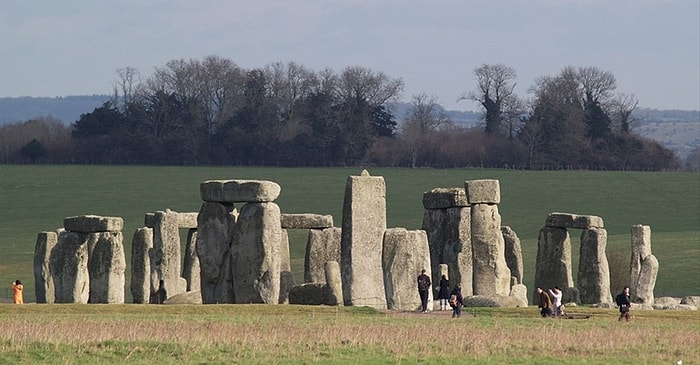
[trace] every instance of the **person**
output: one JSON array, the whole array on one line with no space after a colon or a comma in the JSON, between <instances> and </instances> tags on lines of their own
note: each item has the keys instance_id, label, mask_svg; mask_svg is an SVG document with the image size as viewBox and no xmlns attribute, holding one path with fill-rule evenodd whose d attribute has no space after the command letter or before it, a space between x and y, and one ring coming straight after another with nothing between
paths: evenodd
<instances>
[{"instance_id":1,"label":"person","mask_svg":"<svg viewBox=\"0 0 700 365\"><path fill-rule=\"evenodd\" d=\"M543 317L551 316L552 312L552 304L551 300L549 296L541 287L537 287L538 299L538 306L541 310L540 312Z\"/></svg>"},{"instance_id":2,"label":"person","mask_svg":"<svg viewBox=\"0 0 700 365\"><path fill-rule=\"evenodd\" d=\"M563 315L562 310L562 305L561 301L562 297L562 292L560 288L556 286L555 285L554 289L550 288L548 291L551 296L552 300L552 315L556 317L556 316L560 316Z\"/></svg>"},{"instance_id":3,"label":"person","mask_svg":"<svg viewBox=\"0 0 700 365\"><path fill-rule=\"evenodd\" d=\"M453 309L452 318L459 318L461 315L461 311L463 304L463 299L461 291L461 284L457 283L454 288L450 294L450 305Z\"/></svg>"},{"instance_id":4,"label":"person","mask_svg":"<svg viewBox=\"0 0 700 365\"><path fill-rule=\"evenodd\" d=\"M616 298L616 303L619 307L620 315L617 321L621 321L623 318L627 321L631 320L630 319L630 314L629 314L631 302L630 301L630 288L627 286L625 286L620 294Z\"/></svg>"},{"instance_id":5,"label":"person","mask_svg":"<svg viewBox=\"0 0 700 365\"><path fill-rule=\"evenodd\" d=\"M428 300L428 296L431 286L431 282L430 277L426 274L426 270L422 269L420 274L417 279L418 289L421 302L421 308L422 313L427 313Z\"/></svg>"},{"instance_id":6,"label":"person","mask_svg":"<svg viewBox=\"0 0 700 365\"><path fill-rule=\"evenodd\" d=\"M20 280L15 280L12 284L11 288L13 292L13 298L14 304L23 304L23 286Z\"/></svg>"},{"instance_id":7,"label":"person","mask_svg":"<svg viewBox=\"0 0 700 365\"><path fill-rule=\"evenodd\" d=\"M441 279L439 283L438 300L439 298L441 310L447 310L448 306L448 301L450 294L449 284L449 280L447 279L446 275L442 275Z\"/></svg>"}]
</instances>

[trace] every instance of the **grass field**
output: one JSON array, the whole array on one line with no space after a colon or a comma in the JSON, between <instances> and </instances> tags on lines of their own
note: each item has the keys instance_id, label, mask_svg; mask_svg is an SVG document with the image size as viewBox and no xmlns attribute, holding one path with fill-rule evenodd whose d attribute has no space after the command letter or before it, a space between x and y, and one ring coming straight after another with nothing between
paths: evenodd
<instances>
[{"instance_id":1,"label":"grass field","mask_svg":"<svg viewBox=\"0 0 700 365\"><path fill-rule=\"evenodd\" d=\"M0 305L0 363L45 364L85 364L108 363L153 364L443 364L675 364L679 359L686 365L700 363L700 316L697 311L634 311L631 322L618 322L616 309L570 308L569 313L585 319L563 319L541 318L536 308L466 308L461 318L451 320L449 312L416 313L379 311L356 307L244 305L64 305L43 305L29 304L24 306Z\"/></svg>"},{"instance_id":2,"label":"grass field","mask_svg":"<svg viewBox=\"0 0 700 365\"><path fill-rule=\"evenodd\" d=\"M422 193L436 187L461 187L466 179L500 179L502 202L499 207L503 223L512 227L522 240L526 285L532 285L538 232L550 211L597 215L604 218L609 237L608 252L621 254L629 262L630 242L630 227L635 224L651 225L652 231L652 250L659 260L660 266L655 292L656 296L700 295L700 173L605 172L589 171L532 171L477 169L382 169L369 169L371 174L384 176L387 184L387 218L389 227L420 228L423 214ZM276 181L283 187L278 202L283 213L313 213L333 215L336 226L340 226L346 176L359 174L359 168L292 168L101 166L24 166L0 165L0 298L10 298L9 287L13 280L20 279L26 284L25 301L34 301L32 262L37 233L61 228L64 217L88 214L123 217L125 249L128 257L134 230L143 225L144 213L159 210L198 211L201 204L198 184L208 179L262 179ZM301 281L306 232L296 231L290 234L292 266L297 281ZM574 280L577 270L579 233L572 230Z\"/></svg>"}]
</instances>

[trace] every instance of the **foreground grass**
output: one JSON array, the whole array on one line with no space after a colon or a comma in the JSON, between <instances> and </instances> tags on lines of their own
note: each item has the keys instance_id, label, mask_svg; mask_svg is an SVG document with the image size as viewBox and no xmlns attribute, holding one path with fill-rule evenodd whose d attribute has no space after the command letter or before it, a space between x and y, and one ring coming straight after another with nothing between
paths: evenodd
<instances>
[{"instance_id":1,"label":"foreground grass","mask_svg":"<svg viewBox=\"0 0 700 365\"><path fill-rule=\"evenodd\" d=\"M438 364L448 362L490 364L674 364L678 359L687 364L700 363L700 316L697 311L635 311L631 323L617 322L614 309L573 308L568 312L589 315L590 319L541 319L534 307L514 309L468 308L461 319L452 320L444 311L427 314L382 312L356 307L245 305L198 305L186 306L126 305L0 305L0 363L68 364L121 363L143 364L194 363L299 364L317 363L352 364Z\"/></svg>"}]
</instances>

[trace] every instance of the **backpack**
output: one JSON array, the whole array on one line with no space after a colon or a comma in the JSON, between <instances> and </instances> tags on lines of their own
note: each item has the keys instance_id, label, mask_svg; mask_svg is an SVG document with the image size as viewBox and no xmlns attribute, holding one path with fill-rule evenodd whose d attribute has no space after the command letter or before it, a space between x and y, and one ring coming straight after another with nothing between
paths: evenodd
<instances>
[{"instance_id":1,"label":"backpack","mask_svg":"<svg viewBox=\"0 0 700 365\"><path fill-rule=\"evenodd\" d=\"M449 305L454 308L455 307L457 307L458 303L458 299L456 294L451 294L451 295L448 301Z\"/></svg>"}]
</instances>

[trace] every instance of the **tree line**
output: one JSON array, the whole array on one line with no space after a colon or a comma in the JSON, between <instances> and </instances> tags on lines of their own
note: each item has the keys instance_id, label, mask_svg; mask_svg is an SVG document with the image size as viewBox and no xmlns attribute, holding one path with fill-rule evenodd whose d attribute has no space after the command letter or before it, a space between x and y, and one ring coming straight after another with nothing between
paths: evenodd
<instances>
[{"instance_id":1,"label":"tree line","mask_svg":"<svg viewBox=\"0 0 700 365\"><path fill-rule=\"evenodd\" d=\"M614 93L616 83L613 74L593 67L566 67L558 75L541 77L529 90L530 98L516 96L516 73L511 67L498 64L486 64L474 69L475 88L459 96L461 100L477 102L485 119L482 126L467 128L451 121L435 99L423 93L414 96L405 115L395 116L390 104L401 96L404 81L363 67L347 67L339 72L329 69L314 71L295 63L273 63L260 68L243 69L230 60L216 56L208 56L201 60L172 60L144 78L132 67L118 69L112 99L67 126L52 118L38 118L0 128L0 163L152 164L157 165L374 166L432 167L498 167L544 169L668 170L679 169L680 163L673 153L656 142L633 134L633 113L637 103L634 97Z\"/></svg>"}]
</instances>

